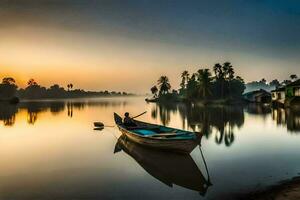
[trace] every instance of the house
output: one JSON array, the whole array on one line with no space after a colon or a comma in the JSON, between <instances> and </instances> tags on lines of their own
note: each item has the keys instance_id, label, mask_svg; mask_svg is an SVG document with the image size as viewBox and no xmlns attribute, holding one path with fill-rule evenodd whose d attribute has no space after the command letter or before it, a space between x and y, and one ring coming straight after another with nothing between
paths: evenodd
<instances>
[{"instance_id":1,"label":"house","mask_svg":"<svg viewBox=\"0 0 300 200\"><path fill-rule=\"evenodd\" d=\"M286 94L287 98L298 97L296 96L300 97L300 79L298 79L298 80L291 83L287 85L286 85L285 89L286 87Z\"/></svg>"},{"instance_id":2,"label":"house","mask_svg":"<svg viewBox=\"0 0 300 200\"><path fill-rule=\"evenodd\" d=\"M280 87L272 91L271 90L272 97L272 101L274 105L283 105L286 107L288 107L294 105L300 104L300 79L298 80L293 82L283 87Z\"/></svg>"},{"instance_id":3,"label":"house","mask_svg":"<svg viewBox=\"0 0 300 200\"><path fill-rule=\"evenodd\" d=\"M260 90L252 91L244 94L243 96L244 100L245 100L249 102L256 103L270 103L271 101L271 94L265 90L261 89Z\"/></svg>"},{"instance_id":4,"label":"house","mask_svg":"<svg viewBox=\"0 0 300 200\"><path fill-rule=\"evenodd\" d=\"M285 89L286 91L285 87L278 87L280 88L276 88L276 89L271 91L272 97L272 102L278 103L283 105L285 101Z\"/></svg>"}]
</instances>

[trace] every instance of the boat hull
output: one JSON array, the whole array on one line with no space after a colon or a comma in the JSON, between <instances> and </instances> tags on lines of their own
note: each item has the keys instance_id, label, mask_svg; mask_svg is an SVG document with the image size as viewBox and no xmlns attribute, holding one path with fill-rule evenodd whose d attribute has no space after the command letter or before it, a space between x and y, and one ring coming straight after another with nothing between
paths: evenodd
<instances>
[{"instance_id":1,"label":"boat hull","mask_svg":"<svg viewBox=\"0 0 300 200\"><path fill-rule=\"evenodd\" d=\"M118 127L121 132L125 137L131 141L144 146L147 147L163 150L181 153L187 154L191 153L191 152L199 143L197 139L180 139L176 140L172 139L164 139L164 140L148 137L150 138L144 137L142 137L136 134L135 134L119 125Z\"/></svg>"}]
</instances>

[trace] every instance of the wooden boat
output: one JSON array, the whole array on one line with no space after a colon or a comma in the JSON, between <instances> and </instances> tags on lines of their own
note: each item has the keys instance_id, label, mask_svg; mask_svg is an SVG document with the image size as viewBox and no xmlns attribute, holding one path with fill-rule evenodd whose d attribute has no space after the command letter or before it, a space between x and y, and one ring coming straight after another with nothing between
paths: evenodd
<instances>
[{"instance_id":1,"label":"wooden boat","mask_svg":"<svg viewBox=\"0 0 300 200\"><path fill-rule=\"evenodd\" d=\"M201 139L201 137L192 132L176 129L159 125L152 124L135 120L134 121L137 126L131 127L127 127L123 124L122 119L118 114L114 113L114 118L117 125L122 134L126 136L130 140L134 142L148 147L155 148L163 150L174 151L176 152L189 154L199 143L199 139Z\"/></svg>"},{"instance_id":2,"label":"wooden boat","mask_svg":"<svg viewBox=\"0 0 300 200\"><path fill-rule=\"evenodd\" d=\"M163 151L159 151L155 149L146 148L129 140L126 139L126 136L122 135L118 140L115 146L115 153L116 153L122 150L131 157L147 172L156 179L170 187L173 187L173 185L177 185L191 190L198 191L201 195L205 195L206 191L211 185L209 177L205 178L195 162L191 156L189 155Z\"/></svg>"}]
</instances>

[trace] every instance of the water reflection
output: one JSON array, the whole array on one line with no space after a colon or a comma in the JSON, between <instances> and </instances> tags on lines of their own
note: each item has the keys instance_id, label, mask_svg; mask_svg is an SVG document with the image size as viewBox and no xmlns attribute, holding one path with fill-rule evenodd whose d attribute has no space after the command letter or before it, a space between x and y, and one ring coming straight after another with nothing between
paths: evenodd
<instances>
[{"instance_id":1,"label":"water reflection","mask_svg":"<svg viewBox=\"0 0 300 200\"><path fill-rule=\"evenodd\" d=\"M17 107L14 105L13 105L6 103L2 103L4 102L0 103L0 121L4 121L3 122L5 126L13 126L15 122L15 116L17 112Z\"/></svg>"},{"instance_id":2,"label":"water reflection","mask_svg":"<svg viewBox=\"0 0 300 200\"><path fill-rule=\"evenodd\" d=\"M0 121L3 121L4 126L12 126L15 124L16 116L20 111L24 110L27 114L27 123L33 125L35 124L39 117L39 113L49 112L55 115L67 111L67 116L72 118L75 110L79 111L84 109L87 107L107 107L126 106L128 101L111 101L107 100L95 101L94 100L88 101L82 101L78 100L76 101L38 101L22 102L17 105L12 105L8 103L0 102Z\"/></svg>"},{"instance_id":3,"label":"water reflection","mask_svg":"<svg viewBox=\"0 0 300 200\"><path fill-rule=\"evenodd\" d=\"M208 138L210 137L214 129L216 129L218 134L216 135L215 140L217 144L223 144L223 142L226 146L230 146L233 143L235 138L233 129L236 127L240 128L244 123L244 114L243 107L237 106L211 106L207 107L190 104L173 104L166 106L162 104L158 104L152 108L152 117L160 119L162 124L167 125L169 124L171 113L176 113L178 112L182 120L182 127L186 129L191 129L194 131L198 131L204 134Z\"/></svg>"},{"instance_id":4,"label":"water reflection","mask_svg":"<svg viewBox=\"0 0 300 200\"><path fill-rule=\"evenodd\" d=\"M276 124L286 126L288 131L292 133L299 133L300 131L300 109L296 109L296 108L293 109L289 108L285 109L281 108L277 108L272 110L272 117L275 122L276 120Z\"/></svg>"},{"instance_id":5,"label":"water reflection","mask_svg":"<svg viewBox=\"0 0 300 200\"><path fill-rule=\"evenodd\" d=\"M234 131L236 127L239 129L244 125L245 117L245 112L249 114L259 116L266 120L268 115L272 114L273 120L275 120L278 124L286 126L290 132L300 132L300 110L289 108L285 109L279 108L273 108L269 105L259 104L249 104L245 106L202 106L190 104L157 104L152 106L151 116L153 119L157 119L164 125L168 125L171 117L173 115L179 114L182 122L182 127L185 129L191 129L194 131L198 131L204 134L208 139L216 129L215 143L222 144L229 147L235 142L235 135Z\"/></svg>"},{"instance_id":6,"label":"water reflection","mask_svg":"<svg viewBox=\"0 0 300 200\"><path fill-rule=\"evenodd\" d=\"M152 176L172 188L174 184L191 190L198 191L201 195L205 195L209 186L211 186L209 175L206 179L190 155L186 155L159 151L143 147L128 140L122 135L118 140L116 144L114 152L116 153L122 150L127 154L133 158L140 166Z\"/></svg>"},{"instance_id":7,"label":"water reflection","mask_svg":"<svg viewBox=\"0 0 300 200\"><path fill-rule=\"evenodd\" d=\"M300 109L294 108L273 108L269 105L249 104L245 106L202 106L191 104L151 104L151 118L157 120L162 124L168 126L175 116L179 116L181 125L181 128L201 132L208 138L210 138L213 132L216 132L215 141L218 144L223 144L226 146L231 146L235 140L235 128L242 128L245 119L244 112L267 119L267 116L272 115L272 119L279 125L287 127L287 131L294 133L300 132ZM27 123L33 125L38 121L40 113L49 112L54 115L56 115L65 112L67 117L73 118L75 113L79 112L89 107L113 107L125 107L128 103L128 101L117 101L110 99L105 100L85 99L79 100L51 101L42 101L22 102L17 105L13 105L6 103L0 103L0 121L2 121L4 126L15 126L16 117L20 112L25 111L26 115Z\"/></svg>"},{"instance_id":8,"label":"water reflection","mask_svg":"<svg viewBox=\"0 0 300 200\"><path fill-rule=\"evenodd\" d=\"M270 113L271 115L272 110L271 106L267 104L258 104L250 103L252 104L248 104L245 108L248 114L249 113L255 115L259 115L264 117L264 118L268 116Z\"/></svg>"}]
</instances>

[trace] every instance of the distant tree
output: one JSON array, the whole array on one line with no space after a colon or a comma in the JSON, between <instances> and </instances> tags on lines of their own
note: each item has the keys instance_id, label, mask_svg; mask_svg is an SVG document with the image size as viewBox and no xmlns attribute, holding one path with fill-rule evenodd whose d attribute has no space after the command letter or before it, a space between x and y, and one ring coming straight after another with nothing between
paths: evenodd
<instances>
[{"instance_id":1,"label":"distant tree","mask_svg":"<svg viewBox=\"0 0 300 200\"><path fill-rule=\"evenodd\" d=\"M291 83L293 81L289 80L285 80L281 83L284 85L287 85Z\"/></svg>"},{"instance_id":2,"label":"distant tree","mask_svg":"<svg viewBox=\"0 0 300 200\"><path fill-rule=\"evenodd\" d=\"M10 99L15 96L17 89L17 85L15 84L15 80L13 78L9 77L5 77L4 79L3 77L2 83L0 85L0 99Z\"/></svg>"},{"instance_id":3,"label":"distant tree","mask_svg":"<svg viewBox=\"0 0 300 200\"><path fill-rule=\"evenodd\" d=\"M202 69L198 70L198 89L200 96L204 98L205 99L212 94L211 89L211 80L212 82L211 74L209 69Z\"/></svg>"},{"instance_id":4,"label":"distant tree","mask_svg":"<svg viewBox=\"0 0 300 200\"><path fill-rule=\"evenodd\" d=\"M182 89L186 89L186 86L189 79L189 72L186 70L182 72L181 76L182 80L180 85Z\"/></svg>"},{"instance_id":5,"label":"distant tree","mask_svg":"<svg viewBox=\"0 0 300 200\"><path fill-rule=\"evenodd\" d=\"M197 76L199 76L195 73L193 73L187 84L186 98L189 100L193 100L196 99L198 91L197 92L198 83L196 79Z\"/></svg>"},{"instance_id":6,"label":"distant tree","mask_svg":"<svg viewBox=\"0 0 300 200\"><path fill-rule=\"evenodd\" d=\"M215 74L215 78L216 80L223 79L224 79L224 73L222 67L222 65L218 63L216 63L213 68L214 74Z\"/></svg>"},{"instance_id":7,"label":"distant tree","mask_svg":"<svg viewBox=\"0 0 300 200\"><path fill-rule=\"evenodd\" d=\"M223 65L223 71L224 75L227 80L232 80L234 77L235 72L234 71L233 67L230 62L225 62Z\"/></svg>"},{"instance_id":8,"label":"distant tree","mask_svg":"<svg viewBox=\"0 0 300 200\"><path fill-rule=\"evenodd\" d=\"M263 78L259 81L261 82L259 83L266 84L266 82L267 82L265 78Z\"/></svg>"},{"instance_id":9,"label":"distant tree","mask_svg":"<svg viewBox=\"0 0 300 200\"><path fill-rule=\"evenodd\" d=\"M293 81L297 79L298 78L296 74L292 74L291 76L290 74L290 79Z\"/></svg>"},{"instance_id":10,"label":"distant tree","mask_svg":"<svg viewBox=\"0 0 300 200\"><path fill-rule=\"evenodd\" d=\"M223 70L223 66L221 64L217 63L213 66L213 70L215 75L215 82L214 87L215 85L215 91L214 91L216 96L219 96L223 98L224 96L224 90L225 74Z\"/></svg>"},{"instance_id":11,"label":"distant tree","mask_svg":"<svg viewBox=\"0 0 300 200\"><path fill-rule=\"evenodd\" d=\"M27 83L28 87L29 86L37 85L37 82L33 79L29 79L29 81Z\"/></svg>"},{"instance_id":12,"label":"distant tree","mask_svg":"<svg viewBox=\"0 0 300 200\"><path fill-rule=\"evenodd\" d=\"M14 78L10 77L6 77L2 79L2 84L14 85L15 83L15 82Z\"/></svg>"},{"instance_id":13,"label":"distant tree","mask_svg":"<svg viewBox=\"0 0 300 200\"><path fill-rule=\"evenodd\" d=\"M157 94L158 90L157 86L153 86L152 88L151 86L151 93L155 96L153 97L157 97Z\"/></svg>"},{"instance_id":14,"label":"distant tree","mask_svg":"<svg viewBox=\"0 0 300 200\"><path fill-rule=\"evenodd\" d=\"M276 88L280 86L280 82L276 79L272 80L269 84L271 87L275 87Z\"/></svg>"},{"instance_id":15,"label":"distant tree","mask_svg":"<svg viewBox=\"0 0 300 200\"><path fill-rule=\"evenodd\" d=\"M67 85L68 91L69 91L73 88L73 84L71 83Z\"/></svg>"},{"instance_id":16,"label":"distant tree","mask_svg":"<svg viewBox=\"0 0 300 200\"><path fill-rule=\"evenodd\" d=\"M170 88L171 90L171 84L170 86L169 80L167 76L162 76L158 79L158 83L160 87L159 93L160 95L169 93Z\"/></svg>"},{"instance_id":17,"label":"distant tree","mask_svg":"<svg viewBox=\"0 0 300 200\"><path fill-rule=\"evenodd\" d=\"M49 96L49 97L54 98L61 98L66 96L66 92L63 87L61 87L57 84L55 84L51 86L47 91L47 92Z\"/></svg>"}]
</instances>

